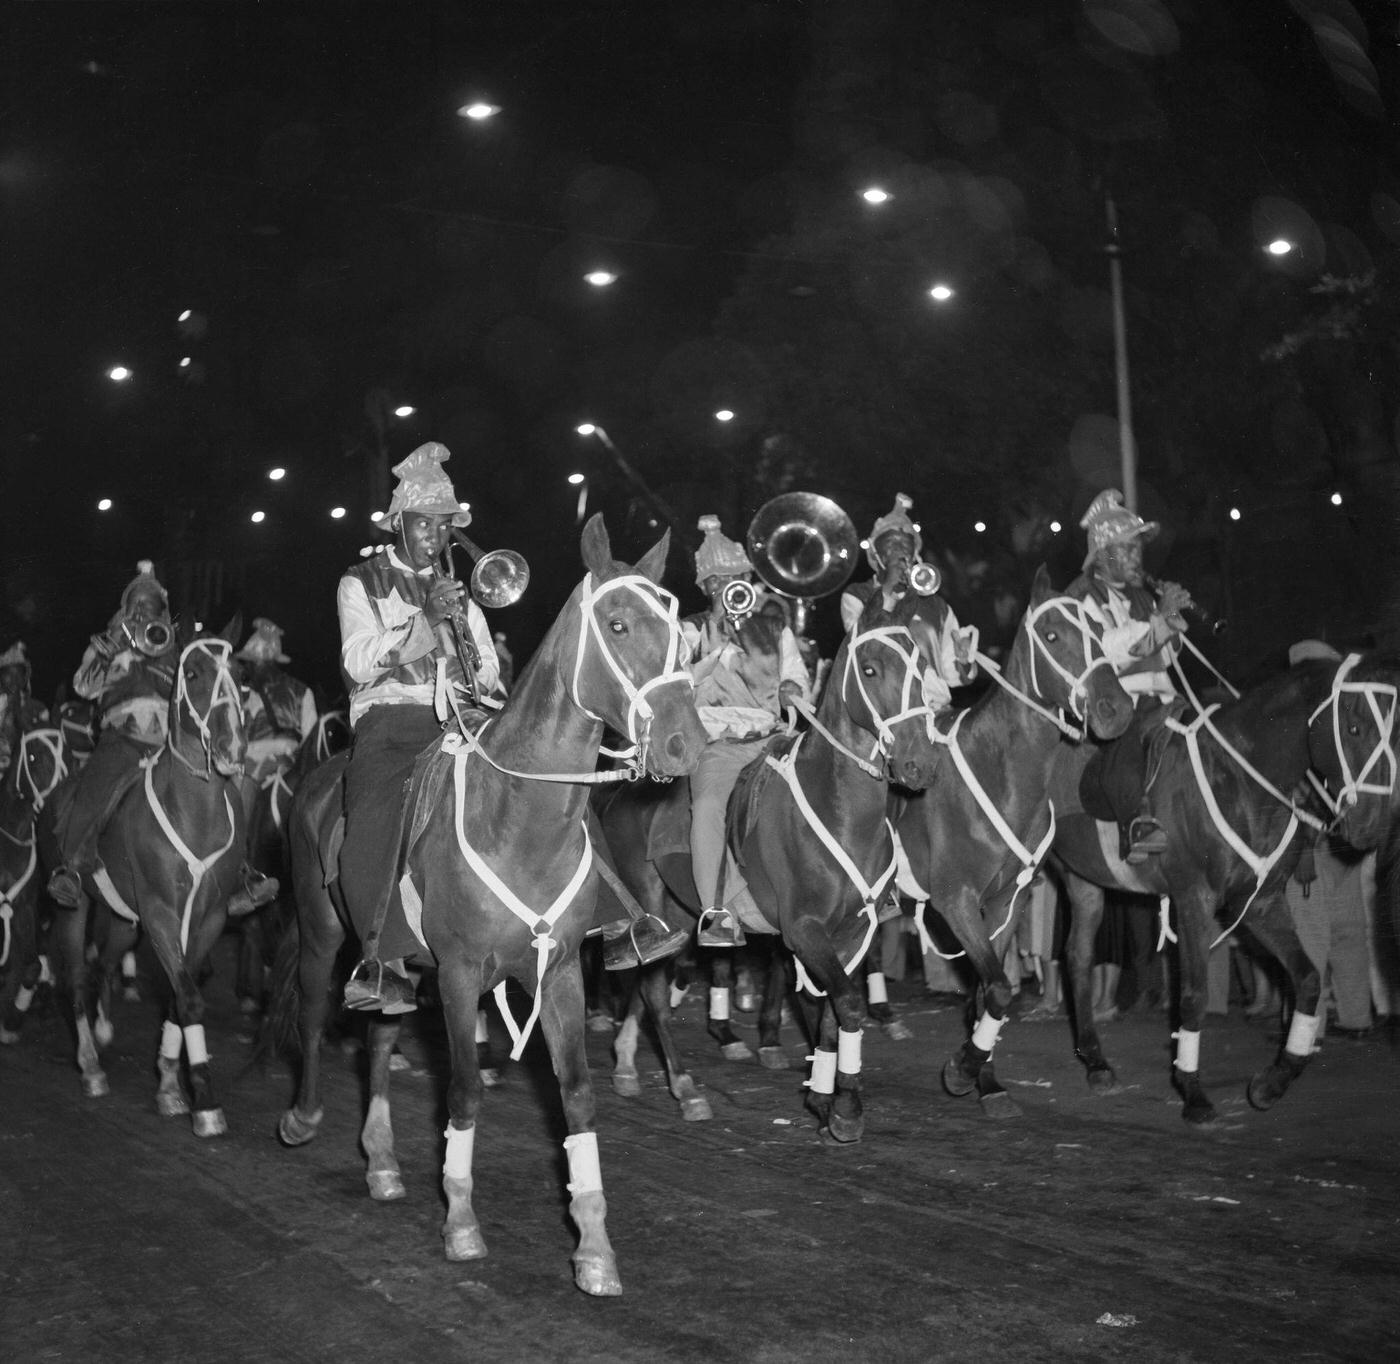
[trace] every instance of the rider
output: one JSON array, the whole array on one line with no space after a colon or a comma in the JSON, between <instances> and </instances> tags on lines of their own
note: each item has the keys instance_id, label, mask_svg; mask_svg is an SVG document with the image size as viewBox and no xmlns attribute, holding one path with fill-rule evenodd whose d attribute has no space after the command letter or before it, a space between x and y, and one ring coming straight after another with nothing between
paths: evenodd
<instances>
[{"instance_id":1,"label":"rider","mask_svg":"<svg viewBox=\"0 0 1400 1364\"><path fill-rule=\"evenodd\" d=\"M1159 583L1149 590L1143 571L1143 543L1157 537L1160 524L1146 521L1124 506L1122 492L1110 488L1096 497L1079 523L1087 532L1087 552L1081 575L1069 587L1066 594L1084 602L1088 615L1102 627L1102 650L1134 703L1133 721L1122 736L1105 747L1100 775L1101 790L1120 827L1121 853L1130 864L1138 864L1166 849L1167 833L1151 814L1147 793L1147 747L1166 706L1178 698L1167 669L1187 625L1181 612L1192 603L1188 591L1176 583Z\"/></svg>"},{"instance_id":2,"label":"rider","mask_svg":"<svg viewBox=\"0 0 1400 1364\"><path fill-rule=\"evenodd\" d=\"M242 664L242 695L247 751L242 793L246 817L251 821L258 790L279 772L287 771L301 742L315 729L317 711L310 687L281 669L291 660L282 650L282 629L266 618L256 618L250 636L234 657Z\"/></svg>"},{"instance_id":3,"label":"rider","mask_svg":"<svg viewBox=\"0 0 1400 1364\"><path fill-rule=\"evenodd\" d=\"M30 664L25 644L19 640L0 654L0 773L4 772L11 762L13 746L26 730L46 724L48 720L48 709L32 697Z\"/></svg>"},{"instance_id":4,"label":"rider","mask_svg":"<svg viewBox=\"0 0 1400 1364\"><path fill-rule=\"evenodd\" d=\"M428 441L393 468L398 479L386 524L396 533L393 546L352 566L339 581L338 600L342 666L351 684L350 719L354 736L345 778L345 840L340 855L340 883L365 954L346 987L346 1006L401 1014L416 1008L414 983L404 974L404 959L419 949L396 892L405 789L419 752L441 737L444 724L453 719L452 702L470 724L479 724L485 714L465 700L468 687L460 653L472 662L469 649L448 648L444 635L456 618L477 654L472 683L480 697L495 688L499 674L497 654L482 611L458 582L436 569L454 527L467 527L472 519L442 467L451 454L442 444Z\"/></svg>"},{"instance_id":5,"label":"rider","mask_svg":"<svg viewBox=\"0 0 1400 1364\"><path fill-rule=\"evenodd\" d=\"M752 582L753 567L742 547L722 533L719 517L706 514L697 523L705 537L696 554L696 581L710 599L709 610L681 622L694 684L696 709L710 739L690 780L692 871L702 910L698 939L702 946L731 946L742 940L734 914L716 901L725 851L725 821L728 798L743 767L760 753L779 723L783 707L809 697L809 679L793 631L780 618L760 610L739 621L725 613L724 588L734 581Z\"/></svg>"},{"instance_id":6,"label":"rider","mask_svg":"<svg viewBox=\"0 0 1400 1364\"><path fill-rule=\"evenodd\" d=\"M923 542L919 531L908 515L913 501L903 492L897 493L891 511L876 520L866 540L866 553L875 577L846 587L839 604L844 632L849 635L869 601L879 592L885 612L890 612L911 592L911 571L918 562ZM953 610L936 591L928 594L921 612L937 635L924 655L929 660L922 679L923 703L936 711L951 704L951 687L965 685L976 677L977 628L961 628Z\"/></svg>"}]
</instances>

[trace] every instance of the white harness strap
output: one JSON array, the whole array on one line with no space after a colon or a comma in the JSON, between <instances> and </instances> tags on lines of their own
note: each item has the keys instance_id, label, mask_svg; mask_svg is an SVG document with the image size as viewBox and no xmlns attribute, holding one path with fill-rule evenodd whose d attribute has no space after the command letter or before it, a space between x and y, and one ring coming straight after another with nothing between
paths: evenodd
<instances>
[{"instance_id":1,"label":"white harness strap","mask_svg":"<svg viewBox=\"0 0 1400 1364\"><path fill-rule=\"evenodd\" d=\"M284 821L284 817L278 801L279 793L289 800L294 793L286 779L284 769L278 767L262 784L262 789L269 791L269 803L272 820L275 828L281 831Z\"/></svg>"},{"instance_id":2,"label":"white harness strap","mask_svg":"<svg viewBox=\"0 0 1400 1364\"><path fill-rule=\"evenodd\" d=\"M1219 833L1236 854L1255 875L1256 884L1235 922L1211 943L1211 950L1232 933L1246 914L1270 873L1290 843L1300 823L1299 812L1293 808L1282 839L1270 853L1261 857L1238 835L1225 818L1207 778L1200 751L1200 730L1204 725L1231 755L1241 762L1246 771L1257 778L1257 774L1221 738L1214 726L1206 725L1209 716L1217 707L1211 706L1188 726L1170 718L1165 722L1169 728L1184 735L1194 775L1204 803Z\"/></svg>"},{"instance_id":3,"label":"white harness strap","mask_svg":"<svg viewBox=\"0 0 1400 1364\"><path fill-rule=\"evenodd\" d=\"M919 718L932 719L932 710L922 702L922 680L921 657L911 631L906 626L884 626L870 629L853 635L849 642L842 680L842 699L846 701L850 681L854 677L860 697L875 726L878 739L873 755L886 756L893 751L896 740L893 728L904 720ZM905 662L905 674L901 685L900 710L893 715L884 716L868 693L857 659L858 647L869 642L881 643L892 650Z\"/></svg>"},{"instance_id":4,"label":"white harness strap","mask_svg":"<svg viewBox=\"0 0 1400 1364\"><path fill-rule=\"evenodd\" d=\"M893 830L887 819L885 825L891 837L891 857L888 865L873 883L867 882L859 869L812 807L802 788L795 769L795 757L805 735L799 737L787 754L780 759L769 756L764 760L783 779L808 825L819 838L863 898L861 913L869 920L863 940L843 969L849 976L868 951L877 926L877 905L896 870L896 861L893 850ZM795 957L798 987L819 998L826 993L815 986L799 958Z\"/></svg>"},{"instance_id":5,"label":"white harness strap","mask_svg":"<svg viewBox=\"0 0 1400 1364\"><path fill-rule=\"evenodd\" d=\"M1396 780L1396 758L1391 745L1396 716L1397 688L1392 684L1373 681L1359 682L1346 680L1360 660L1360 654L1352 653L1338 666L1330 696L1309 716L1309 726L1330 705L1332 713L1334 742L1343 780L1336 804L1344 809L1355 805L1361 794L1387 796L1392 793ZM1377 731L1377 742L1360 772L1353 776L1341 733L1341 698L1348 693L1365 697ZM1367 781L1376 768L1382 769L1384 781Z\"/></svg>"},{"instance_id":6,"label":"white harness strap","mask_svg":"<svg viewBox=\"0 0 1400 1364\"><path fill-rule=\"evenodd\" d=\"M226 790L223 794L229 826L228 840L217 850L201 860L186 844L170 820L155 792L153 775L158 756L142 760L141 765L145 768L144 785L147 802L160 827L185 864L191 876L191 886L185 899L181 917L180 942L182 952L187 951L189 930L194 902L206 874L233 846L236 830L234 812Z\"/></svg>"},{"instance_id":7,"label":"white harness strap","mask_svg":"<svg viewBox=\"0 0 1400 1364\"><path fill-rule=\"evenodd\" d=\"M32 878L37 864L36 840L32 837L29 841L29 856L23 873L5 890L0 890L0 968L8 962L11 948L11 924L17 899Z\"/></svg>"},{"instance_id":8,"label":"white harness strap","mask_svg":"<svg viewBox=\"0 0 1400 1364\"><path fill-rule=\"evenodd\" d=\"M454 754L454 824L460 850L469 867L494 895L533 932L532 946L536 949L536 972L533 1007L524 1025L517 1027L508 1006L505 980L497 985L494 991L500 1011L512 1038L511 1058L518 1061L538 1018L542 1004L542 986L551 949L558 945L549 933L573 902L591 870L593 855L586 825L583 825L584 849L579 865L568 883L545 912L538 913L525 904L500 878L468 841L465 826L465 773L471 750L450 734L443 742L443 749Z\"/></svg>"}]
</instances>

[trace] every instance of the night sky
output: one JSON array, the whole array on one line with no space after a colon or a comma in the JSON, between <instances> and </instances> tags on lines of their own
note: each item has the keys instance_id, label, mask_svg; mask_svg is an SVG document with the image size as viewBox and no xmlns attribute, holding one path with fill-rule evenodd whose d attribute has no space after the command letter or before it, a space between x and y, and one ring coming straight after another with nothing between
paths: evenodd
<instances>
[{"instance_id":1,"label":"night sky","mask_svg":"<svg viewBox=\"0 0 1400 1364\"><path fill-rule=\"evenodd\" d=\"M1198 526L1275 481L1294 490L1268 543L1277 555L1343 471L1336 419L1313 404L1330 453L1305 468L1215 464L1203 416L1185 437L1170 418L1194 343L1172 311L1190 223L1207 220L1221 251L1250 252L1266 194L1347 231L1382 274L1400 238L1385 231L1394 183L1395 4L1181 3L801 3L456 3L406 4L31 4L8 9L0 147L8 398L4 414L0 642L28 641L42 697L72 672L87 636L104 625L140 557L154 558L179 607L274 618L300 673L328 695L337 688L334 582L372 536L376 470L427 438L443 440L481 545L520 549L535 571L529 599L491 622L527 651L578 578L575 468L629 558L659 535L658 514L577 422L598 420L679 519L670 584L697 605L689 565L696 513L715 509L737 535L760 501L790 485L834 494L864 532L901 486L915 492L931 546L972 567L954 577L996 628L994 579L1022 589L1039 554L1063 581L1079 567L1074 523L1100 474L1073 445L1078 416L1113 413L1112 352L1104 343L1100 195L1106 176L1129 209L1139 292L1130 296L1130 328L1142 349L1144 510L1179 526L1172 565L1245 610L1220 549ZM836 312L783 313L838 307L830 272L860 227L856 191L873 174L904 184L956 164L1013 186L1022 201L1014 253L966 250L957 306L981 323L933 343L887 303L859 324L917 377L801 358L844 325ZM1309 538L1338 570L1300 626L1324 620L1370 553L1353 524ZM922 284L939 268L931 240L912 252L890 232L879 264L849 268L857 311L895 263ZM1290 322L1266 279L1260 305L1221 324L1248 335L1249 363ZM1384 440L1358 467L1394 461L1394 353L1387 368L1365 363ZM1032 342L1056 290L1055 318L1070 316L1076 288L1099 310L1087 340ZM969 470L957 444L986 449L990 421L1037 432ZM1045 393L1023 411L976 386L1000 370L1034 394L1043 357ZM1341 258L1329 226L1328 255L1293 271L1289 307L1308 307L1307 284ZM932 412L955 384L958 432L941 454ZM474 98L501 106L479 124L455 113ZM1264 416L1229 439L1245 446L1269 425ZM619 275L606 289L582 281L597 267ZM760 356L762 384L732 357ZM740 414L727 430L711 414L724 404Z\"/></svg>"}]
</instances>

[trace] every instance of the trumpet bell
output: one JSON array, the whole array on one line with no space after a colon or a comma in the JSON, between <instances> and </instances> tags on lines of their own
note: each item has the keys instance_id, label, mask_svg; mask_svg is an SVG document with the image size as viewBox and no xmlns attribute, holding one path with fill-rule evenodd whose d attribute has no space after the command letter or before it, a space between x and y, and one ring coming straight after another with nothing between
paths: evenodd
<instances>
[{"instance_id":1,"label":"trumpet bell","mask_svg":"<svg viewBox=\"0 0 1400 1364\"><path fill-rule=\"evenodd\" d=\"M826 596L842 587L855 570L858 540L854 525L837 503L819 494L795 492L777 496L761 506L751 522L746 537L746 549L758 575L779 593L808 600Z\"/></svg>"},{"instance_id":2,"label":"trumpet bell","mask_svg":"<svg viewBox=\"0 0 1400 1364\"><path fill-rule=\"evenodd\" d=\"M909 574L910 587L918 596L931 596L937 593L941 584L941 576L936 568L923 562L917 562L911 568Z\"/></svg>"},{"instance_id":3,"label":"trumpet bell","mask_svg":"<svg viewBox=\"0 0 1400 1364\"><path fill-rule=\"evenodd\" d=\"M745 618L753 613L757 600L757 592L752 584L742 579L735 579L725 585L721 593L721 603L726 615L736 620Z\"/></svg>"},{"instance_id":4,"label":"trumpet bell","mask_svg":"<svg viewBox=\"0 0 1400 1364\"><path fill-rule=\"evenodd\" d=\"M500 549L483 554L476 562L470 580L470 592L482 607L497 609L513 604L523 596L529 584L530 572L527 562L520 554L512 550Z\"/></svg>"}]
</instances>

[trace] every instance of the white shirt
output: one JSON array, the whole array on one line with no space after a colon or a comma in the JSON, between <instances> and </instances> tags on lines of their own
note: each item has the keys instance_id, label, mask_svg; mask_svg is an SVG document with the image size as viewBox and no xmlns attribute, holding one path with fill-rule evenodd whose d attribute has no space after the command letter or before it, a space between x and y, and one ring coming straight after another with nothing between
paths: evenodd
<instances>
[{"instance_id":1,"label":"white shirt","mask_svg":"<svg viewBox=\"0 0 1400 1364\"><path fill-rule=\"evenodd\" d=\"M1112 585L1100 579L1097 584L1107 592L1107 606L1103 608L1095 595L1086 595L1083 600L1086 612L1102 629L1102 645L1105 656L1119 677L1123 689L1133 698L1135 705L1141 696L1155 696L1166 702L1176 698L1177 690L1164 667L1149 671L1127 672L1126 670L1145 661L1139 651L1152 630L1152 623L1133 619L1129 600ZM1165 646L1154 655L1160 660L1175 653L1169 646Z\"/></svg>"}]
</instances>

